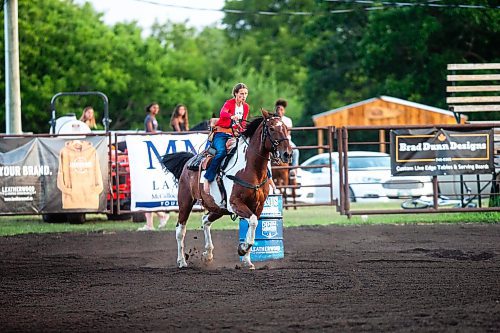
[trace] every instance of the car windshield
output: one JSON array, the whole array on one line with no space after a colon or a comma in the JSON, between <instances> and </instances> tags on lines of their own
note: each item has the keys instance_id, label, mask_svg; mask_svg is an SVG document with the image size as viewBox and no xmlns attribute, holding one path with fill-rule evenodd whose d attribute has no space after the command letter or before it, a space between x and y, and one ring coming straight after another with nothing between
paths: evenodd
<instances>
[{"instance_id":1,"label":"car windshield","mask_svg":"<svg viewBox=\"0 0 500 333\"><path fill-rule=\"evenodd\" d=\"M390 156L349 156L348 161L350 170L369 169L390 169Z\"/></svg>"}]
</instances>

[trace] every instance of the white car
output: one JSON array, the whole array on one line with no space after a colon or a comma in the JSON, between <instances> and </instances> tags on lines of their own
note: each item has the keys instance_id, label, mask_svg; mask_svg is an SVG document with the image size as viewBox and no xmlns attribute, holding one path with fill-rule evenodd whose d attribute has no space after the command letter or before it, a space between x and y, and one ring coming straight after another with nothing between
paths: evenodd
<instances>
[{"instance_id":1,"label":"white car","mask_svg":"<svg viewBox=\"0 0 500 333\"><path fill-rule=\"evenodd\" d=\"M432 178L428 176L391 176L390 155L385 153L365 151L348 151L348 167L349 194L351 202L360 201L389 201L387 199L415 197L433 194ZM298 194L297 201L308 203L327 203L331 200L329 157L329 153L323 153L312 157L301 164L300 173L302 186ZM331 157L332 168L331 181L333 192L333 199L339 199L339 161L337 152L332 152ZM315 187L306 187L311 184Z\"/></svg>"}]
</instances>

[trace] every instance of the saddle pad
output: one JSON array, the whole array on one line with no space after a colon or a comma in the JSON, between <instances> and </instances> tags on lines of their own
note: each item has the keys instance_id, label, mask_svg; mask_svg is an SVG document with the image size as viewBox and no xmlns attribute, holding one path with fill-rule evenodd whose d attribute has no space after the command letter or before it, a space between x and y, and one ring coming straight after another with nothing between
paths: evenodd
<instances>
[{"instance_id":1,"label":"saddle pad","mask_svg":"<svg viewBox=\"0 0 500 333\"><path fill-rule=\"evenodd\" d=\"M190 170L195 171L199 170L199 167L200 165L203 161L205 157L205 155L203 154L199 154L195 156L196 157L189 162L188 163L187 168Z\"/></svg>"}]
</instances>

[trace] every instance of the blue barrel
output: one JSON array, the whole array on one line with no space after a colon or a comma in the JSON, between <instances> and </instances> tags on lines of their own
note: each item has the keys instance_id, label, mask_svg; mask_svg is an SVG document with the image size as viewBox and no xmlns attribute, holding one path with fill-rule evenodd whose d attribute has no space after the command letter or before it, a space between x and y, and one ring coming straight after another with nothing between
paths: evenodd
<instances>
[{"instance_id":1,"label":"blue barrel","mask_svg":"<svg viewBox=\"0 0 500 333\"><path fill-rule=\"evenodd\" d=\"M281 195L269 195L265 203L263 211L259 220L256 230L255 240L250 257L252 261L264 261L284 258L283 233L283 214L282 216L283 203ZM241 218L239 222L239 241L244 242L249 225L247 219Z\"/></svg>"},{"instance_id":2,"label":"blue barrel","mask_svg":"<svg viewBox=\"0 0 500 333\"><path fill-rule=\"evenodd\" d=\"M283 217L283 199L281 194L273 194L268 196L264 204L264 207L260 217L261 219L266 218L279 218Z\"/></svg>"}]
</instances>

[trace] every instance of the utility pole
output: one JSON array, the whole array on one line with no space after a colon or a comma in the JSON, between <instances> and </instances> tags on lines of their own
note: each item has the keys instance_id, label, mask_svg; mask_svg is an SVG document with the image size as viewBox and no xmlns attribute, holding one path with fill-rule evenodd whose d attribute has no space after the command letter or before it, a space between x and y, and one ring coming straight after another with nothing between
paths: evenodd
<instances>
[{"instance_id":1,"label":"utility pole","mask_svg":"<svg viewBox=\"0 0 500 333\"><path fill-rule=\"evenodd\" d=\"M18 0L4 0L4 22L5 44L5 102L6 134L22 134L21 113L20 82L19 65L19 49L18 26Z\"/></svg>"}]
</instances>

